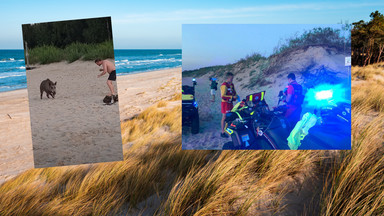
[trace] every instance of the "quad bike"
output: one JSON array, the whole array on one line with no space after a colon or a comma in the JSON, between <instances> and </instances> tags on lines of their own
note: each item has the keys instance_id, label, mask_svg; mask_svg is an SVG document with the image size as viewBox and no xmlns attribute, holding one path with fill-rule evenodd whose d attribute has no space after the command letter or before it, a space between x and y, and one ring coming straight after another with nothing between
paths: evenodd
<instances>
[{"instance_id":1,"label":"quad bike","mask_svg":"<svg viewBox=\"0 0 384 216\"><path fill-rule=\"evenodd\" d=\"M301 137L300 140L300 145L299 149L306 149L329 150L347 150L351 149L351 104L348 102L340 102L336 103L332 103L322 107L318 110L314 111L318 119L316 124L308 131L308 135L306 136L305 130L292 130L292 136L297 135L293 133L299 133Z\"/></svg>"},{"instance_id":2,"label":"quad bike","mask_svg":"<svg viewBox=\"0 0 384 216\"><path fill-rule=\"evenodd\" d=\"M318 105L313 111L303 114L302 119L294 125L293 125L283 117L287 109L285 105L279 105L285 98L284 92L280 90L278 106L270 110L264 99L265 92L260 92L249 95L242 102L235 106L231 113L227 114L226 123L226 131L231 137L233 141L224 144L223 149L320 149L326 150L335 149L351 149L351 103L343 99L338 101L330 95L325 97L320 97L316 98L317 94L324 96L327 91L319 91L314 95L313 99L309 98L308 100L313 100L316 105L318 101Z\"/></svg>"},{"instance_id":3,"label":"quad bike","mask_svg":"<svg viewBox=\"0 0 384 216\"><path fill-rule=\"evenodd\" d=\"M195 99L195 85L197 84L195 79L193 79L193 86L183 85L182 88L182 126L190 126L191 128L191 134L195 134L199 133L199 120L198 105L196 100Z\"/></svg>"},{"instance_id":4,"label":"quad bike","mask_svg":"<svg viewBox=\"0 0 384 216\"><path fill-rule=\"evenodd\" d=\"M234 107L231 112L226 115L226 127L225 131L231 136L232 142L225 143L222 149L290 149L283 140L287 138L289 134L288 122L283 117L285 113L284 105L273 110L270 109L264 98L265 94L265 91L249 95Z\"/></svg>"}]
</instances>

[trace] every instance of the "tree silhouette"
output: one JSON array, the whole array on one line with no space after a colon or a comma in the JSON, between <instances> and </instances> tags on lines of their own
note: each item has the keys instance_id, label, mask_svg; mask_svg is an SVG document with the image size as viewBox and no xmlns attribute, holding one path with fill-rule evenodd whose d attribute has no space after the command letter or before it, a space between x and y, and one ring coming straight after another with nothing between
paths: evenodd
<instances>
[{"instance_id":1,"label":"tree silhouette","mask_svg":"<svg viewBox=\"0 0 384 216\"><path fill-rule=\"evenodd\" d=\"M366 22L362 20L357 22L353 23L353 28L351 32L352 46L352 64L357 65L364 66L375 62L377 63L383 61L384 41L384 15L379 12L380 11L376 11L370 14L370 21Z\"/></svg>"},{"instance_id":2,"label":"tree silhouette","mask_svg":"<svg viewBox=\"0 0 384 216\"><path fill-rule=\"evenodd\" d=\"M108 40L112 40L112 36L111 17L105 17L101 18L97 18L76 20L53 22L42 23L32 24L26 24L22 25L24 42L27 42L29 50L37 47L47 45L51 45L60 48L64 48L69 45L76 42L81 43L101 43Z\"/></svg>"}]
</instances>

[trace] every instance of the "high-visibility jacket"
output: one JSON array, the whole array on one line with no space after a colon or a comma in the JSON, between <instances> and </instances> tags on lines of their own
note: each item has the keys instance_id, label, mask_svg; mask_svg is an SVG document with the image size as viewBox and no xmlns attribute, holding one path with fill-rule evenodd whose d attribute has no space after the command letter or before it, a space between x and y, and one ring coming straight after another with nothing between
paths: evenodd
<instances>
[{"instance_id":1,"label":"high-visibility jacket","mask_svg":"<svg viewBox=\"0 0 384 216\"><path fill-rule=\"evenodd\" d=\"M221 94L222 102L225 102L232 103L233 99L233 97L237 95L234 87L233 83L229 83L225 82L221 85L220 90L221 88Z\"/></svg>"}]
</instances>

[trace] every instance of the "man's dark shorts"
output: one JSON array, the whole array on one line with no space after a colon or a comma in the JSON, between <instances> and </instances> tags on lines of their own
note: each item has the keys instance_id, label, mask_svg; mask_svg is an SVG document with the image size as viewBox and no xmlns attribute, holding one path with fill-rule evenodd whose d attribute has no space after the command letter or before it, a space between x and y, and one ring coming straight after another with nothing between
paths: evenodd
<instances>
[{"instance_id":1,"label":"man's dark shorts","mask_svg":"<svg viewBox=\"0 0 384 216\"><path fill-rule=\"evenodd\" d=\"M109 75L108 80L115 81L116 81L116 70L113 70Z\"/></svg>"}]
</instances>

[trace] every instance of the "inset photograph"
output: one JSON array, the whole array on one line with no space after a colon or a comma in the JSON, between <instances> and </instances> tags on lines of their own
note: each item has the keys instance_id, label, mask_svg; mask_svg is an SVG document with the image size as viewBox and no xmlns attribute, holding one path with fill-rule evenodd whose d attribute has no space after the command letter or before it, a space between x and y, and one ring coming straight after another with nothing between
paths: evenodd
<instances>
[{"instance_id":1,"label":"inset photograph","mask_svg":"<svg viewBox=\"0 0 384 216\"><path fill-rule=\"evenodd\" d=\"M110 17L28 24L22 25L24 46L29 104L31 123L34 163L35 168L72 165L123 160L121 131L117 89L111 19Z\"/></svg>"},{"instance_id":2,"label":"inset photograph","mask_svg":"<svg viewBox=\"0 0 384 216\"><path fill-rule=\"evenodd\" d=\"M329 25L273 25L251 24L183 24L182 31L182 149L217 150L346 150L351 149L351 32L341 24Z\"/></svg>"}]
</instances>

